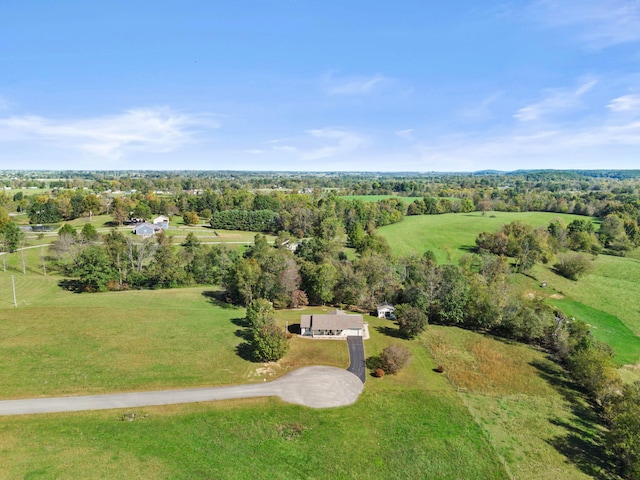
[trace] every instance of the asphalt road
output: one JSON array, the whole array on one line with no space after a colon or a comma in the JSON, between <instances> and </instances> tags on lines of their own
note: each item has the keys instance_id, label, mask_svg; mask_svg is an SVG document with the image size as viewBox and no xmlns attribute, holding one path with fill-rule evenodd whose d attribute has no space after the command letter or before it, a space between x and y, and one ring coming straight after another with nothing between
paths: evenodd
<instances>
[{"instance_id":1,"label":"asphalt road","mask_svg":"<svg viewBox=\"0 0 640 480\"><path fill-rule=\"evenodd\" d=\"M358 377L348 371L333 367L319 366L311 366L295 370L274 381L265 383L219 387L108 394L101 395L7 400L0 401L0 415L15 415L127 408L186 403L193 403L240 398L277 396L286 402L317 408L328 408L354 404L364 388Z\"/></svg>"},{"instance_id":2,"label":"asphalt road","mask_svg":"<svg viewBox=\"0 0 640 480\"><path fill-rule=\"evenodd\" d=\"M357 376L361 380L363 384L366 382L366 369L364 349L364 342L363 337L357 336L348 336L347 339L350 358L350 365L347 369L347 371L351 372Z\"/></svg>"}]
</instances>

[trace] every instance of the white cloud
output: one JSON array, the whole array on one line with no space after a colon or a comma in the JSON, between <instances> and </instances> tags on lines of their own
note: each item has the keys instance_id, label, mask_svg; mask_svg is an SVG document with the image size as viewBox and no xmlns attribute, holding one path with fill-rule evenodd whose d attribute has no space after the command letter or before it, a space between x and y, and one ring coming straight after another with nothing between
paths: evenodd
<instances>
[{"instance_id":1,"label":"white cloud","mask_svg":"<svg viewBox=\"0 0 640 480\"><path fill-rule=\"evenodd\" d=\"M640 3L636 0L540 0L532 2L529 12L548 27L572 27L575 31L576 39L590 48L599 49L606 48L614 45L640 41Z\"/></svg>"},{"instance_id":2,"label":"white cloud","mask_svg":"<svg viewBox=\"0 0 640 480\"><path fill-rule=\"evenodd\" d=\"M367 77L349 77L337 78L332 74L328 74L323 79L325 91L328 95L366 95L372 93L374 90L379 89L391 82L389 78L379 74Z\"/></svg>"},{"instance_id":3,"label":"white cloud","mask_svg":"<svg viewBox=\"0 0 640 480\"><path fill-rule=\"evenodd\" d=\"M401 130L394 132L397 136L404 139L409 141L414 140L414 134L413 136L414 129L404 129L406 130Z\"/></svg>"},{"instance_id":4,"label":"white cloud","mask_svg":"<svg viewBox=\"0 0 640 480\"><path fill-rule=\"evenodd\" d=\"M366 138L353 132L333 127L326 127L326 128L307 130L305 136L293 141L289 140L285 145L282 140L275 140L270 142L273 146L274 150L296 155L299 159L304 161L315 160L338 157L354 151L366 143Z\"/></svg>"},{"instance_id":5,"label":"white cloud","mask_svg":"<svg viewBox=\"0 0 640 480\"><path fill-rule=\"evenodd\" d=\"M561 88L549 89L544 90L544 98L538 102L519 109L513 117L522 122L527 122L541 119L543 117L554 114L574 110L581 107L581 103L580 98L597 84L597 81L593 79L588 79L582 81L578 87L574 89Z\"/></svg>"},{"instance_id":6,"label":"white cloud","mask_svg":"<svg viewBox=\"0 0 640 480\"><path fill-rule=\"evenodd\" d=\"M205 117L193 115L176 113L166 107L161 108L145 108L129 110L119 115L66 120L52 119L30 115L0 118L0 141L16 141L27 140L31 142L42 142L72 149L79 149L100 156L118 159L133 151L159 153L172 151L192 141L198 128L215 128L219 126Z\"/></svg>"},{"instance_id":7,"label":"white cloud","mask_svg":"<svg viewBox=\"0 0 640 480\"><path fill-rule=\"evenodd\" d=\"M616 112L640 112L640 95L629 94L613 99L607 106L611 111Z\"/></svg>"},{"instance_id":8,"label":"white cloud","mask_svg":"<svg viewBox=\"0 0 640 480\"><path fill-rule=\"evenodd\" d=\"M519 131L487 139L476 137L459 136L446 139L435 145L423 146L421 151L425 160L441 162L445 160L457 163L466 162L479 168L500 168L510 170L521 168L601 168L609 166L613 168L630 168L630 164L635 164L640 146L640 121L608 123L579 128L549 128L537 130Z\"/></svg>"}]
</instances>

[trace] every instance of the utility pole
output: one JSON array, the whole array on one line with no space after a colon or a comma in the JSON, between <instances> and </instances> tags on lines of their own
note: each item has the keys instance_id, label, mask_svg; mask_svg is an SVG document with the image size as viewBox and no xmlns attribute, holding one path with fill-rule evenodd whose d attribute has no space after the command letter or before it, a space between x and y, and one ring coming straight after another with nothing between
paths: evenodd
<instances>
[{"instance_id":1,"label":"utility pole","mask_svg":"<svg viewBox=\"0 0 640 480\"><path fill-rule=\"evenodd\" d=\"M17 303L15 285L15 277L16 276L12 275L12 283L13 291L14 307L17 307Z\"/></svg>"},{"instance_id":2,"label":"utility pole","mask_svg":"<svg viewBox=\"0 0 640 480\"><path fill-rule=\"evenodd\" d=\"M41 259L42 263L43 271L45 277L47 276L45 259L44 256L43 250L43 246L42 245L40 249L41 251Z\"/></svg>"}]
</instances>

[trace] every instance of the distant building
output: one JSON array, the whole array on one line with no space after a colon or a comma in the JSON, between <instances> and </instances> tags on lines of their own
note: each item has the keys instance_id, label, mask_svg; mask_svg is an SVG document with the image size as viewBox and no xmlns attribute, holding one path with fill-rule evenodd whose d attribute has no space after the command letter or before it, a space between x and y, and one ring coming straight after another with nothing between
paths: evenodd
<instances>
[{"instance_id":1,"label":"distant building","mask_svg":"<svg viewBox=\"0 0 640 480\"><path fill-rule=\"evenodd\" d=\"M162 231L162 226L153 224L147 222L136 225L132 232L137 236L148 237L155 235L157 232Z\"/></svg>"},{"instance_id":2,"label":"distant building","mask_svg":"<svg viewBox=\"0 0 640 480\"><path fill-rule=\"evenodd\" d=\"M395 319L395 307L391 304L385 301L384 303L377 305L377 310L378 318Z\"/></svg>"},{"instance_id":3,"label":"distant building","mask_svg":"<svg viewBox=\"0 0 640 480\"><path fill-rule=\"evenodd\" d=\"M169 218L163 215L161 215L153 219L153 224L159 226L163 229L168 229L169 225Z\"/></svg>"}]
</instances>

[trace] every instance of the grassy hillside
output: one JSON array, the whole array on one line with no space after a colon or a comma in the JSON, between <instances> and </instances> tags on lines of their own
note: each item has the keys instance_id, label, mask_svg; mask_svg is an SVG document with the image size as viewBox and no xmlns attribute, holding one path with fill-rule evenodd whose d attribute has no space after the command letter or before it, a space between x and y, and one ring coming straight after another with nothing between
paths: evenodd
<instances>
[{"instance_id":1,"label":"grassy hillside","mask_svg":"<svg viewBox=\"0 0 640 480\"><path fill-rule=\"evenodd\" d=\"M602 478L602 470L611 469L610 460L599 445L604 431L598 424L588 404L573 388L565 373L543 353L521 344L507 342L457 328L430 326L422 341L444 367L446 375L459 390L461 397L478 423L486 432L498 454L505 460L513 477L519 479L567 479Z\"/></svg>"},{"instance_id":2,"label":"grassy hillside","mask_svg":"<svg viewBox=\"0 0 640 480\"><path fill-rule=\"evenodd\" d=\"M562 218L568 223L575 219L584 219L585 217L575 215L540 212L524 212L520 213L500 212L491 212L484 216L479 212L463 214L454 214L407 216L401 222L383 227L378 230L379 234L386 238L394 253L398 255L421 254L428 250L432 250L435 254L438 262L455 261L461 256L475 246L475 239L480 232L487 231L494 232L502 226L515 220L520 220L536 226L547 226L554 218Z\"/></svg>"}]
</instances>

